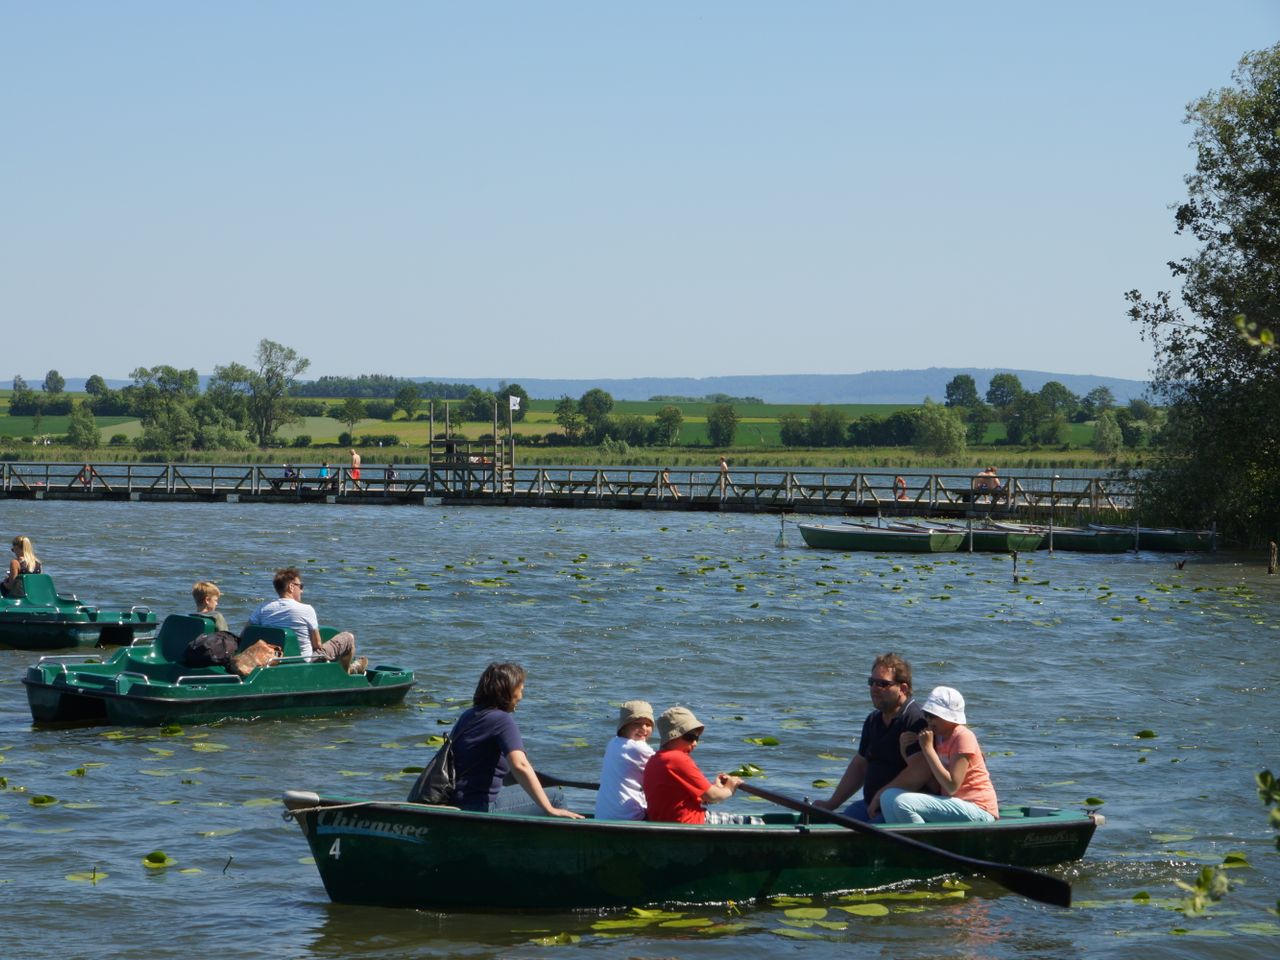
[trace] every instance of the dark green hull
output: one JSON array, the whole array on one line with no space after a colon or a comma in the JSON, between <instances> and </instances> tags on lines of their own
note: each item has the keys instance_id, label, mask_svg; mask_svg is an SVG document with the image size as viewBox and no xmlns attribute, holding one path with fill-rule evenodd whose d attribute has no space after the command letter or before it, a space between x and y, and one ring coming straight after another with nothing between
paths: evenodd
<instances>
[{"instance_id":1,"label":"dark green hull","mask_svg":"<svg viewBox=\"0 0 1280 960\"><path fill-rule=\"evenodd\" d=\"M255 627L245 631L242 647L261 637L284 650L284 657L242 678L220 666L187 667L183 662L189 640L213 630L208 618L175 615L167 617L154 644L124 647L107 659L70 656L45 657L27 670L23 679L33 720L38 723L63 722L93 722L117 725L150 725L209 722L230 718L309 716L362 707L390 705L401 702L414 683L414 673L397 667L381 666L350 676L340 663L303 659L292 631Z\"/></svg>"},{"instance_id":2,"label":"dark green hull","mask_svg":"<svg viewBox=\"0 0 1280 960\"><path fill-rule=\"evenodd\" d=\"M963 534L937 530L907 530L844 524L838 525L802 524L797 526L806 544L810 547L846 551L862 551L886 553L921 553L950 552L956 550L963 538Z\"/></svg>"},{"instance_id":3,"label":"dark green hull","mask_svg":"<svg viewBox=\"0 0 1280 960\"><path fill-rule=\"evenodd\" d=\"M888 841L828 824L801 825L793 814L768 814L764 826L706 826L564 819L469 812L404 803L361 802L290 792L284 802L305 833L329 898L338 903L430 909L566 909L635 906L659 903L711 903L751 901L781 895L820 895L954 873L954 867ZM941 824L891 828L964 856L1039 868L1082 858L1097 824L1084 812L1008 807L1005 818L993 824Z\"/></svg>"},{"instance_id":4,"label":"dark green hull","mask_svg":"<svg viewBox=\"0 0 1280 960\"><path fill-rule=\"evenodd\" d=\"M126 678L108 688L92 689L81 684L33 679L31 667L24 679L33 720L38 723L63 722L102 723L119 726L149 726L211 722L232 718L270 718L327 715L341 710L392 705L402 702L414 683L413 673L394 667L377 667L362 675L350 676L336 662L277 665L237 683L229 678L224 682L147 683Z\"/></svg>"},{"instance_id":5,"label":"dark green hull","mask_svg":"<svg viewBox=\"0 0 1280 960\"><path fill-rule=\"evenodd\" d=\"M991 552L1002 553L1035 551L1040 547L1043 540L1043 533L1031 530L1018 530L1000 529L984 526L974 526L971 531L959 524L949 524L945 526L948 531L962 533L963 539L957 549L961 552L969 551L972 536L972 551L977 552Z\"/></svg>"},{"instance_id":6,"label":"dark green hull","mask_svg":"<svg viewBox=\"0 0 1280 960\"><path fill-rule=\"evenodd\" d=\"M135 607L130 610L106 610L80 603L76 597L59 595L51 578L45 574L28 574L20 576L21 584L18 596L0 597L0 645L29 650L49 650L109 644L129 644L135 640L152 638L157 630L157 616L146 607Z\"/></svg>"},{"instance_id":7,"label":"dark green hull","mask_svg":"<svg viewBox=\"0 0 1280 960\"><path fill-rule=\"evenodd\" d=\"M1096 525L1091 528L1104 532L1124 533L1129 537L1130 549L1134 549L1135 543L1137 549L1158 552L1201 552L1215 549L1215 536L1212 531L1183 529L1179 528L1158 528L1138 527L1135 535L1134 529L1111 526Z\"/></svg>"},{"instance_id":8,"label":"dark green hull","mask_svg":"<svg viewBox=\"0 0 1280 960\"><path fill-rule=\"evenodd\" d=\"M1101 530L1084 527L1053 527L1006 524L997 524L997 529L1024 533L1033 532L1043 536L1038 549L1051 549L1072 552L1107 553L1121 553L1133 550L1133 530Z\"/></svg>"}]
</instances>

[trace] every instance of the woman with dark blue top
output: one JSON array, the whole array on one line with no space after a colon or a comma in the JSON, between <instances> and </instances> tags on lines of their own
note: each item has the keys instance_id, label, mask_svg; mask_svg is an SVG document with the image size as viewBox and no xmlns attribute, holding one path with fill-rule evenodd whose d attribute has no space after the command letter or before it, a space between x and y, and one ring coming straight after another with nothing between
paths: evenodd
<instances>
[{"instance_id":1,"label":"woman with dark blue top","mask_svg":"<svg viewBox=\"0 0 1280 960\"><path fill-rule=\"evenodd\" d=\"M462 714L454 726L451 736L456 777L455 805L465 810L493 811L504 778L510 772L544 815L580 819L580 814L555 806L548 798L525 752L521 735L512 715L523 696L526 671L516 663L490 663L480 678L473 697L473 707Z\"/></svg>"}]
</instances>

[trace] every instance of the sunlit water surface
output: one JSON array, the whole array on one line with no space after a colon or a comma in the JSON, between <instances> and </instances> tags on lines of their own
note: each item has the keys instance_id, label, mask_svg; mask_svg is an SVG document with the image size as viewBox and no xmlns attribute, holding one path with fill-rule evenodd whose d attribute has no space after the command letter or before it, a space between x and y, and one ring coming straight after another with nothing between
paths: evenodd
<instances>
[{"instance_id":1,"label":"sunlit water surface","mask_svg":"<svg viewBox=\"0 0 1280 960\"><path fill-rule=\"evenodd\" d=\"M792 529L780 545L777 517L638 512L279 505L83 504L5 501L0 507L4 535L29 534L61 590L105 606L146 603L161 614L187 611L193 580L216 579L233 627L268 595L275 566L298 564L323 622L353 628L371 661L411 666L419 679L405 706L318 720L225 723L174 734L105 728L32 730L20 676L33 654L0 649L0 838L0 889L12 957L393 957L413 955L532 957L587 951L598 957L735 957L785 951L812 957L1272 956L1280 929L1267 909L1280 895L1280 858L1252 779L1261 768L1278 769L1277 586L1251 557L1192 558L1181 571L1170 556L1022 556L1015 579L1011 558L977 554L907 557L809 551ZM1108 819L1082 863L1063 868L1079 905L1068 911L1036 905L972 877L965 897L890 901L887 916L859 917L833 909L821 924L787 915L788 904L684 909L724 933L654 925L618 932L592 929L602 914L445 914L338 906L328 901L298 829L280 818L279 794L290 787L398 800L431 750L422 742L451 722L487 661L517 658L531 673L517 716L535 765L566 778L594 779L619 700L688 704L708 726L696 758L708 773L757 763L773 789L817 797L839 777L869 705L864 678L875 654L899 650L914 664L918 692L942 682L961 689L1002 799L1076 807L1096 797ZM1251 864L1231 872L1240 884L1208 917L1189 918L1172 910L1182 881L1235 851ZM159 848L177 862L164 870L144 869L141 858ZM56 806L31 806L38 793L58 798ZM731 808L759 811L759 802L742 797ZM777 737L777 747L745 742L750 737ZM946 893L940 881L910 889Z\"/></svg>"}]
</instances>

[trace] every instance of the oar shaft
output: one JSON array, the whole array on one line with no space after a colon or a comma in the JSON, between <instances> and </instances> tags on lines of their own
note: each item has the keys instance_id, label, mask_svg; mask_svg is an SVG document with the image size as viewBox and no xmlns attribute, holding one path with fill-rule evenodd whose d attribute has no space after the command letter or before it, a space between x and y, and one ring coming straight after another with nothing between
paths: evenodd
<instances>
[{"instance_id":1,"label":"oar shaft","mask_svg":"<svg viewBox=\"0 0 1280 960\"><path fill-rule=\"evenodd\" d=\"M1071 906L1071 887L1065 881L1025 868L973 858L948 851L893 830L889 830L744 782L739 789L788 808L807 814L814 819L831 823L913 849L991 879L1013 892L1041 902L1064 907Z\"/></svg>"}]
</instances>

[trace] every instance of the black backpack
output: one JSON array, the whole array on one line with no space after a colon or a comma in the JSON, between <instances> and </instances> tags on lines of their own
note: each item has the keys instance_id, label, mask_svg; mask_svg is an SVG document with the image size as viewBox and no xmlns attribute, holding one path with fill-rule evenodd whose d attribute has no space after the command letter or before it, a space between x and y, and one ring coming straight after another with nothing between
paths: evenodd
<instances>
[{"instance_id":1,"label":"black backpack","mask_svg":"<svg viewBox=\"0 0 1280 960\"><path fill-rule=\"evenodd\" d=\"M218 631L202 634L189 642L184 652L184 664L191 667L217 666L228 667L239 646L240 638L234 634L227 631Z\"/></svg>"}]
</instances>

